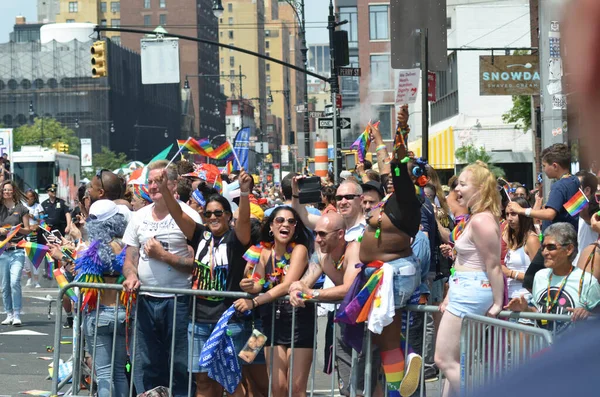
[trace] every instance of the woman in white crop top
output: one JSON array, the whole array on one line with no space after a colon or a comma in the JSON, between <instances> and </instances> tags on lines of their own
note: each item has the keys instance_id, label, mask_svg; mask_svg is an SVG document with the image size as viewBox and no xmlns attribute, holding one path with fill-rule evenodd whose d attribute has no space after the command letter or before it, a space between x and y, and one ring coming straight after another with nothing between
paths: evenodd
<instances>
[{"instance_id":1,"label":"woman in white crop top","mask_svg":"<svg viewBox=\"0 0 600 397\"><path fill-rule=\"evenodd\" d=\"M449 292L440 309L443 313L436 343L435 362L447 379L442 396L458 395L460 390L460 340L462 317L467 314L487 315L495 318L502 309L504 285L500 262L501 240L498 218L500 214L500 196L498 192L496 180L485 164L479 161L466 167L459 176L459 182L456 190L458 203L469 210L469 214L455 229L452 234L455 239L455 260L454 273L449 280Z\"/></svg>"},{"instance_id":2,"label":"woman in white crop top","mask_svg":"<svg viewBox=\"0 0 600 397\"><path fill-rule=\"evenodd\" d=\"M506 214L507 228L506 226L502 237L507 245L507 252L502 270L507 279L508 291L509 298L519 297L529 293L522 285L527 269L533 258L539 250L540 246L539 238L535 231L533 219L523 215L519 215L510 209L506 209ZM529 202L522 198L515 198L513 201L524 208L530 208Z\"/></svg>"}]
</instances>

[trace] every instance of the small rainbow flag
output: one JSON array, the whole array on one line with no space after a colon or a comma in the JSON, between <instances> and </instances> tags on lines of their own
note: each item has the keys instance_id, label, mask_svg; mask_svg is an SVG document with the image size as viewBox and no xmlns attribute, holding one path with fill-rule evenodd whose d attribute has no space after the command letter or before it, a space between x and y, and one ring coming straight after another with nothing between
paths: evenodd
<instances>
[{"instance_id":1,"label":"small rainbow flag","mask_svg":"<svg viewBox=\"0 0 600 397\"><path fill-rule=\"evenodd\" d=\"M54 277L58 284L59 288L62 288L69 284L63 272L62 268L58 268L53 271ZM72 288L70 288L66 290L66 294L73 302L77 303L78 301L77 297Z\"/></svg>"},{"instance_id":2,"label":"small rainbow flag","mask_svg":"<svg viewBox=\"0 0 600 397\"><path fill-rule=\"evenodd\" d=\"M369 149L371 142L368 126L359 136L355 142L351 146L351 148L356 148L359 162L362 163L364 162L366 153ZM373 124L374 127L378 127L380 122L379 121Z\"/></svg>"},{"instance_id":3,"label":"small rainbow flag","mask_svg":"<svg viewBox=\"0 0 600 397\"><path fill-rule=\"evenodd\" d=\"M208 154L212 153L214 150L214 149L211 145L209 140L205 138L201 138L203 139L197 140L198 145Z\"/></svg>"},{"instance_id":4,"label":"small rainbow flag","mask_svg":"<svg viewBox=\"0 0 600 397\"><path fill-rule=\"evenodd\" d=\"M181 152L186 151L197 154L205 156L209 155L200 143L200 142L192 138L186 140L177 140L178 146Z\"/></svg>"},{"instance_id":5,"label":"small rainbow flag","mask_svg":"<svg viewBox=\"0 0 600 397\"><path fill-rule=\"evenodd\" d=\"M226 165L223 169L224 173L227 173L225 174L230 175L234 168L233 165L233 161L228 161Z\"/></svg>"},{"instance_id":6,"label":"small rainbow flag","mask_svg":"<svg viewBox=\"0 0 600 397\"><path fill-rule=\"evenodd\" d=\"M49 253L46 253L45 257L46 257L47 268L46 269L46 274L49 279L52 279L53 275L52 273L53 273L55 262L53 258L51 257Z\"/></svg>"},{"instance_id":7,"label":"small rainbow flag","mask_svg":"<svg viewBox=\"0 0 600 397\"><path fill-rule=\"evenodd\" d=\"M19 225L11 227L5 239L1 242L0 243L0 254L4 252L8 246L8 244L13 237L17 234L21 227L20 223Z\"/></svg>"},{"instance_id":8,"label":"small rainbow flag","mask_svg":"<svg viewBox=\"0 0 600 397\"><path fill-rule=\"evenodd\" d=\"M51 229L50 225L49 225L45 222L47 221L41 220L39 224L40 227L47 231L51 231Z\"/></svg>"},{"instance_id":9,"label":"small rainbow flag","mask_svg":"<svg viewBox=\"0 0 600 397\"><path fill-rule=\"evenodd\" d=\"M571 216L575 216L585 208L589 203L589 201L581 189L579 188L577 193L570 198L563 206L566 210Z\"/></svg>"},{"instance_id":10,"label":"small rainbow flag","mask_svg":"<svg viewBox=\"0 0 600 397\"><path fill-rule=\"evenodd\" d=\"M46 255L49 251L49 247L45 245L33 242L29 242L25 240L21 240L17 245L17 247L23 248L27 256L35 268L38 269L42 261Z\"/></svg>"},{"instance_id":11,"label":"small rainbow flag","mask_svg":"<svg viewBox=\"0 0 600 397\"><path fill-rule=\"evenodd\" d=\"M218 194L221 194L223 189L222 179L220 175L218 175L215 179L213 185L213 187L216 191L217 189Z\"/></svg>"},{"instance_id":12,"label":"small rainbow flag","mask_svg":"<svg viewBox=\"0 0 600 397\"><path fill-rule=\"evenodd\" d=\"M256 264L259 262L261 253L262 251L262 247L258 245L254 245L256 246L252 246L244 253L243 257L246 261L251 263Z\"/></svg>"},{"instance_id":13,"label":"small rainbow flag","mask_svg":"<svg viewBox=\"0 0 600 397\"><path fill-rule=\"evenodd\" d=\"M212 152L209 157L219 160L231 160L234 158L233 149L231 145L228 141L226 141Z\"/></svg>"}]
</instances>

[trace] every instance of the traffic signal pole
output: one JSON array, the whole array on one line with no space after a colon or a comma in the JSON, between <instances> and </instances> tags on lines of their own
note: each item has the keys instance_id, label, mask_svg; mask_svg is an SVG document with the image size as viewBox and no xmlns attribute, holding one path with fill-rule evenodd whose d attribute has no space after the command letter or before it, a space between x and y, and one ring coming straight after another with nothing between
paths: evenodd
<instances>
[{"instance_id":1,"label":"traffic signal pole","mask_svg":"<svg viewBox=\"0 0 600 397\"><path fill-rule=\"evenodd\" d=\"M339 93L338 73L335 64L335 57L334 34L337 24L334 12L333 0L330 0L329 9L328 24L330 47L330 54L331 76L330 80L331 100L333 111L332 119L333 125L333 139L335 151L334 167L334 178L337 184L339 183L340 173L342 169L341 136L341 130L338 125L337 104L336 98Z\"/></svg>"}]
</instances>

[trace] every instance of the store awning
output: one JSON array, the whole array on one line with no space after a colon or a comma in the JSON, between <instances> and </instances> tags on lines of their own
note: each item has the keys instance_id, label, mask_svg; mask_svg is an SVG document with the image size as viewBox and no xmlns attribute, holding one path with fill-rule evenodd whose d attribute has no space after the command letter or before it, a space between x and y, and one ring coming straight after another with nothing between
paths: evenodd
<instances>
[{"instance_id":1,"label":"store awning","mask_svg":"<svg viewBox=\"0 0 600 397\"><path fill-rule=\"evenodd\" d=\"M429 138L429 146L428 144L429 154L428 163L436 169L454 169L455 163L455 146L454 141L453 128L449 126L449 128L437 133ZM414 152L417 157L421 157L422 153L422 142L420 139L409 143L409 150Z\"/></svg>"}]
</instances>

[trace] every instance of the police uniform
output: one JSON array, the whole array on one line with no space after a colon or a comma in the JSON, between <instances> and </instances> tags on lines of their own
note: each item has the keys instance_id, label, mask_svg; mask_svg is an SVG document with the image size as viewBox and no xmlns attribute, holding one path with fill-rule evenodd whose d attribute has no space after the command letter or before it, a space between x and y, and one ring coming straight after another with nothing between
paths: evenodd
<instances>
[{"instance_id":1,"label":"police uniform","mask_svg":"<svg viewBox=\"0 0 600 397\"><path fill-rule=\"evenodd\" d=\"M64 235L67 224L67 220L66 215L69 211L68 207L66 203L63 199L56 197L54 204L48 199L41 203L45 214L47 215L46 222L51 226L53 230L58 230ZM56 192L57 187L54 183L45 190Z\"/></svg>"}]
</instances>

